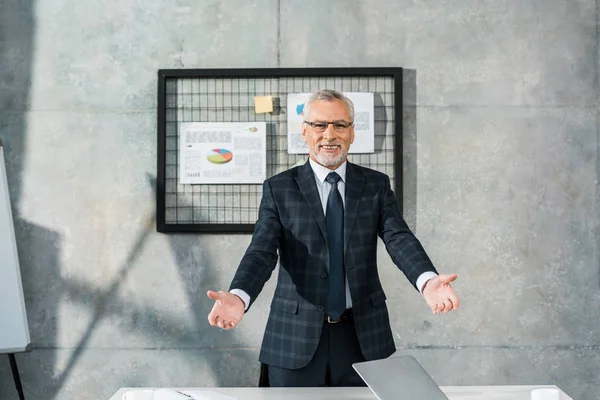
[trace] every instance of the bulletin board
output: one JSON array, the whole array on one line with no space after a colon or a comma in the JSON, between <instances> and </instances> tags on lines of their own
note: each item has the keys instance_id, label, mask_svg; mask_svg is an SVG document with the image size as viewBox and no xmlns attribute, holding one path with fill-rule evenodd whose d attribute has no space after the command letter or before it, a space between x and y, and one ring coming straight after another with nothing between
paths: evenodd
<instances>
[{"instance_id":1,"label":"bulletin board","mask_svg":"<svg viewBox=\"0 0 600 400\"><path fill-rule=\"evenodd\" d=\"M305 154L289 154L288 149L288 113L295 111L287 109L288 94L314 92L321 89L332 89L342 92L357 92L374 93L374 153L348 154L348 161L385 173L389 176L400 206L402 208L402 68L274 68L270 69L182 69L158 71L157 148L157 231L165 233L187 232L210 233L251 233L258 216L262 193L262 184L196 184L182 183L180 177L180 130L183 124L194 122L260 122L266 125L266 178L305 162L309 157ZM272 96L272 111L256 113L255 101L256 97Z\"/></svg>"}]
</instances>

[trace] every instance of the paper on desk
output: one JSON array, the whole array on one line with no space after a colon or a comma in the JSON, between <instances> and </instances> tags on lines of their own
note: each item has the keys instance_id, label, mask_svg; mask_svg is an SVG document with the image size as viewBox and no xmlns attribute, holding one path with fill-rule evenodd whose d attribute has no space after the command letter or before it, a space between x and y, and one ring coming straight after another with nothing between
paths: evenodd
<instances>
[{"instance_id":1,"label":"paper on desk","mask_svg":"<svg viewBox=\"0 0 600 400\"><path fill-rule=\"evenodd\" d=\"M186 390L181 392L191 396L195 400L238 400L238 398L222 394L208 390Z\"/></svg>"},{"instance_id":2,"label":"paper on desk","mask_svg":"<svg viewBox=\"0 0 600 400\"><path fill-rule=\"evenodd\" d=\"M154 390L150 389L132 389L134 390L129 390L123 394L122 399L125 400L154 400Z\"/></svg>"},{"instance_id":3,"label":"paper on desk","mask_svg":"<svg viewBox=\"0 0 600 400\"><path fill-rule=\"evenodd\" d=\"M153 400L191 400L193 397L182 392L176 390L168 389L158 389L154 391Z\"/></svg>"},{"instance_id":4,"label":"paper on desk","mask_svg":"<svg viewBox=\"0 0 600 400\"><path fill-rule=\"evenodd\" d=\"M550 388L542 388L540 389L536 389L531 391L531 400L559 400L560 398L560 393L558 389Z\"/></svg>"}]
</instances>

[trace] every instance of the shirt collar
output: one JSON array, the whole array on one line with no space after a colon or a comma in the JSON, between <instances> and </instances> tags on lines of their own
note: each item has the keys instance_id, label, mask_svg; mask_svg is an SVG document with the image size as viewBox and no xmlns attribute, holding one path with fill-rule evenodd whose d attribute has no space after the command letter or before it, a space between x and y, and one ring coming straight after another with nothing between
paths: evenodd
<instances>
[{"instance_id":1,"label":"shirt collar","mask_svg":"<svg viewBox=\"0 0 600 400\"><path fill-rule=\"evenodd\" d=\"M341 177L341 181L345 183L346 177L346 173L347 161L340 165L337 169L333 170L330 169L321 165L316 162L311 158L309 158L310 165L320 184L322 184L325 180L327 176L330 172L335 172Z\"/></svg>"}]
</instances>

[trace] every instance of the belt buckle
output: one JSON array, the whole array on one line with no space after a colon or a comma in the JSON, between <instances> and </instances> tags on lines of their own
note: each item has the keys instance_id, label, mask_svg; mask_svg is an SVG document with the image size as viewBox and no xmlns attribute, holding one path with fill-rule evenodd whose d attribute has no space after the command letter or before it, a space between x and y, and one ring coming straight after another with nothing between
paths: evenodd
<instances>
[{"instance_id":1,"label":"belt buckle","mask_svg":"<svg viewBox=\"0 0 600 400\"><path fill-rule=\"evenodd\" d=\"M336 320L332 319L328 314L327 318L327 322L331 324L333 324L340 323L342 320L341 315L339 319Z\"/></svg>"}]
</instances>

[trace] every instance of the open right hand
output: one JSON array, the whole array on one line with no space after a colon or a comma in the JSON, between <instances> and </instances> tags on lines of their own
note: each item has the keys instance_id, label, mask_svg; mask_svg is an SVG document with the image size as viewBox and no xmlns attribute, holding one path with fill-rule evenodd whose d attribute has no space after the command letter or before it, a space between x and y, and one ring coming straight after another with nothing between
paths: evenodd
<instances>
[{"instance_id":1,"label":"open right hand","mask_svg":"<svg viewBox=\"0 0 600 400\"><path fill-rule=\"evenodd\" d=\"M229 292L225 292L221 291L217 292L209 290L206 295L215 302L211 311L208 316L208 320L210 325L219 327L223 329L228 330L236 327L243 318L245 311L245 306L243 301L236 295Z\"/></svg>"}]
</instances>

